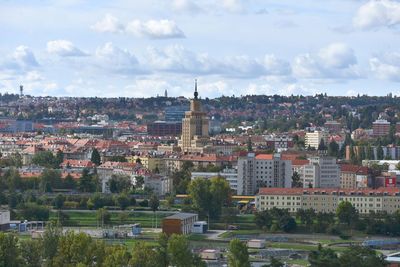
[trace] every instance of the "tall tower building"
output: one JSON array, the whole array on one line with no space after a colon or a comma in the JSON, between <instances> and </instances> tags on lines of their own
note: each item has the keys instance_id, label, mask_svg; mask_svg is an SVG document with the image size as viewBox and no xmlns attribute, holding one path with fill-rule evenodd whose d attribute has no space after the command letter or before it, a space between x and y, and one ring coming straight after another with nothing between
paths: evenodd
<instances>
[{"instance_id":1,"label":"tall tower building","mask_svg":"<svg viewBox=\"0 0 400 267\"><path fill-rule=\"evenodd\" d=\"M20 85L20 97L24 96L23 95L23 85Z\"/></svg>"},{"instance_id":2,"label":"tall tower building","mask_svg":"<svg viewBox=\"0 0 400 267\"><path fill-rule=\"evenodd\" d=\"M205 112L203 112L200 100L198 98L197 84L197 80L195 80L195 85L194 98L190 102L190 110L185 112L185 116L182 121L182 135L179 144L183 152L202 152L202 148L208 144L209 140L209 120Z\"/></svg>"}]
</instances>

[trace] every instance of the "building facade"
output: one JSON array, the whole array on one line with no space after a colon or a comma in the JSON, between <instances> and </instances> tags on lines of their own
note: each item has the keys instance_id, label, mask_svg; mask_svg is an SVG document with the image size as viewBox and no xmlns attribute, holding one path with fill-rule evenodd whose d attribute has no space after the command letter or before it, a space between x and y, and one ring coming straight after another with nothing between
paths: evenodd
<instances>
[{"instance_id":1,"label":"building facade","mask_svg":"<svg viewBox=\"0 0 400 267\"><path fill-rule=\"evenodd\" d=\"M237 194L240 195L253 195L260 187L291 187L292 168L290 160L282 160L280 154L262 154L256 155L253 153L249 153L244 157L240 157L238 160L238 171Z\"/></svg>"},{"instance_id":2,"label":"building facade","mask_svg":"<svg viewBox=\"0 0 400 267\"><path fill-rule=\"evenodd\" d=\"M382 119L378 119L372 123L372 125L373 133L372 131L373 136L385 136L389 134L390 128L390 122L389 122L386 120Z\"/></svg>"},{"instance_id":3,"label":"building facade","mask_svg":"<svg viewBox=\"0 0 400 267\"><path fill-rule=\"evenodd\" d=\"M205 112L202 111L201 103L198 98L197 85L197 80L195 86L194 98L190 102L190 111L185 112L185 117L182 121L182 133L181 140L179 140L179 145L182 149L183 152L202 152L202 148L208 144L209 140L209 120Z\"/></svg>"},{"instance_id":4,"label":"building facade","mask_svg":"<svg viewBox=\"0 0 400 267\"><path fill-rule=\"evenodd\" d=\"M400 189L396 188L363 189L353 190L355 189L340 189L314 188L310 189L294 188L261 188L255 200L257 210L259 211L271 209L275 207L288 210L289 212L294 213L301 209L313 209L317 212L335 212L340 202L347 201L351 203L357 210L361 214L368 214L371 212L380 212L395 213L400 207Z\"/></svg>"},{"instance_id":5,"label":"building facade","mask_svg":"<svg viewBox=\"0 0 400 267\"><path fill-rule=\"evenodd\" d=\"M328 137L328 133L324 131L315 131L313 132L307 132L305 136L305 144L306 148L309 147L317 149L321 141L321 139L325 141L324 142L327 146Z\"/></svg>"}]
</instances>

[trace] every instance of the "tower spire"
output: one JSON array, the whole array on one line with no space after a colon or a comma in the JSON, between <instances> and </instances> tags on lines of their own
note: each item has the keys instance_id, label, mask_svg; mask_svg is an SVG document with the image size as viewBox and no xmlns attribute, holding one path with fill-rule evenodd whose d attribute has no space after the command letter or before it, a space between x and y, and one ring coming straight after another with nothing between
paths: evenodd
<instances>
[{"instance_id":1,"label":"tower spire","mask_svg":"<svg viewBox=\"0 0 400 267\"><path fill-rule=\"evenodd\" d=\"M197 84L197 79L195 79L195 84L194 99L198 100L196 99L198 99Z\"/></svg>"}]
</instances>

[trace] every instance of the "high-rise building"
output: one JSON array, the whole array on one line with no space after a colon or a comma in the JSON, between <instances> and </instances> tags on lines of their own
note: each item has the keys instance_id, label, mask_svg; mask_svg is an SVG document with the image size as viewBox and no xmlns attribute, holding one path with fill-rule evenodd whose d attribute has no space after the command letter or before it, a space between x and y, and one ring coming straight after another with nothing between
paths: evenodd
<instances>
[{"instance_id":1,"label":"high-rise building","mask_svg":"<svg viewBox=\"0 0 400 267\"><path fill-rule=\"evenodd\" d=\"M340 167L337 163L335 157L322 156L320 157L313 157L309 158L309 164L306 164L297 169L302 180L304 188L312 187L313 188L340 188Z\"/></svg>"},{"instance_id":2,"label":"high-rise building","mask_svg":"<svg viewBox=\"0 0 400 267\"><path fill-rule=\"evenodd\" d=\"M253 195L262 187L291 187L292 170L291 161L281 159L280 154L263 154L255 155L255 153L249 153L244 157L240 157L238 160L238 167L237 190L238 195Z\"/></svg>"},{"instance_id":3,"label":"high-rise building","mask_svg":"<svg viewBox=\"0 0 400 267\"><path fill-rule=\"evenodd\" d=\"M204 147L209 143L209 120L205 112L203 112L200 100L198 98L197 85L197 81L195 81L195 87L194 98L190 102L190 111L185 112L185 116L182 121L182 135L179 141L179 145L183 152L202 152Z\"/></svg>"}]
</instances>

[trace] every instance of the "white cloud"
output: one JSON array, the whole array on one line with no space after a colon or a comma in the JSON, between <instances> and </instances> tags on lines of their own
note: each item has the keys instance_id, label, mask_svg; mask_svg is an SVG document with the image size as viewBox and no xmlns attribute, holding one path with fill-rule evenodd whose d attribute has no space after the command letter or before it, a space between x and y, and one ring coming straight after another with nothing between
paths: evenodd
<instances>
[{"instance_id":1,"label":"white cloud","mask_svg":"<svg viewBox=\"0 0 400 267\"><path fill-rule=\"evenodd\" d=\"M228 56L223 58L217 59L210 56L206 53L196 53L186 49L182 46L179 45L169 46L162 50L152 47L148 48L147 55L148 63L152 69L171 72L208 75L220 75L233 78L249 78L263 76L280 76L289 75L291 72L290 64L285 61L280 59L273 55L267 55L262 59L250 57L246 55L232 56Z\"/></svg>"},{"instance_id":2,"label":"white cloud","mask_svg":"<svg viewBox=\"0 0 400 267\"><path fill-rule=\"evenodd\" d=\"M241 0L222 0L222 4L223 8L229 12L235 13L239 13L244 11L244 6Z\"/></svg>"},{"instance_id":3,"label":"white cloud","mask_svg":"<svg viewBox=\"0 0 400 267\"><path fill-rule=\"evenodd\" d=\"M370 1L362 5L358 10L353 20L353 24L356 28L363 29L371 29L381 27L388 27L395 26L400 24L400 2L392 0L370 0Z\"/></svg>"},{"instance_id":4,"label":"white cloud","mask_svg":"<svg viewBox=\"0 0 400 267\"><path fill-rule=\"evenodd\" d=\"M361 76L357 66L357 60L353 50L345 44L339 43L333 43L319 50L319 52L315 54L308 53L299 55L294 59L293 70L295 77L299 78L312 79L343 80L360 78Z\"/></svg>"},{"instance_id":5,"label":"white cloud","mask_svg":"<svg viewBox=\"0 0 400 267\"><path fill-rule=\"evenodd\" d=\"M376 77L383 80L387 80L396 82L400 82L400 53L386 53L386 54L380 57L374 57L369 60L370 69Z\"/></svg>"},{"instance_id":6,"label":"white cloud","mask_svg":"<svg viewBox=\"0 0 400 267\"><path fill-rule=\"evenodd\" d=\"M94 30L98 32L120 33L122 33L124 30L124 25L121 23L120 23L118 19L110 14L106 14L104 18L93 25L90 27Z\"/></svg>"},{"instance_id":7,"label":"white cloud","mask_svg":"<svg viewBox=\"0 0 400 267\"><path fill-rule=\"evenodd\" d=\"M22 67L24 68L28 68L35 67L39 65L34 54L30 48L26 46L19 46L15 49L13 57L18 64Z\"/></svg>"},{"instance_id":8,"label":"white cloud","mask_svg":"<svg viewBox=\"0 0 400 267\"><path fill-rule=\"evenodd\" d=\"M139 72L139 63L137 59L134 54L127 50L120 49L122 48L114 46L110 41L102 46L97 48L95 54L96 65L102 69L109 70L115 73L122 74L130 74L134 73Z\"/></svg>"},{"instance_id":9,"label":"white cloud","mask_svg":"<svg viewBox=\"0 0 400 267\"><path fill-rule=\"evenodd\" d=\"M75 46L74 46L72 42L65 40L52 40L54 41L49 41L47 44L47 49L48 53L55 54L62 57L73 57L86 56L87 54L85 53Z\"/></svg>"},{"instance_id":10,"label":"white cloud","mask_svg":"<svg viewBox=\"0 0 400 267\"><path fill-rule=\"evenodd\" d=\"M138 36L145 36L154 39L180 38L185 38L183 31L178 27L174 21L168 20L150 20L143 22L139 20L134 20L129 23L126 27L126 31L134 34Z\"/></svg>"},{"instance_id":11,"label":"white cloud","mask_svg":"<svg viewBox=\"0 0 400 267\"><path fill-rule=\"evenodd\" d=\"M357 60L352 49L345 44L341 43L333 43L326 47L321 49L318 55L325 66L329 68L346 68L357 63Z\"/></svg>"},{"instance_id":12,"label":"white cloud","mask_svg":"<svg viewBox=\"0 0 400 267\"><path fill-rule=\"evenodd\" d=\"M44 80L43 76L37 71L29 71L26 75L24 80L26 80L30 82L33 82L40 81Z\"/></svg>"},{"instance_id":13,"label":"white cloud","mask_svg":"<svg viewBox=\"0 0 400 267\"><path fill-rule=\"evenodd\" d=\"M126 24L122 23L115 17L109 14L107 14L103 19L95 23L91 28L97 32L118 33L130 33L140 37L147 37L153 39L185 38L185 34L177 25L174 21L166 19L158 20L149 20L145 21L137 20L133 20Z\"/></svg>"},{"instance_id":14,"label":"white cloud","mask_svg":"<svg viewBox=\"0 0 400 267\"><path fill-rule=\"evenodd\" d=\"M172 3L172 8L175 12L182 13L195 14L199 13L203 11L197 4L190 0L173 0Z\"/></svg>"}]
</instances>

